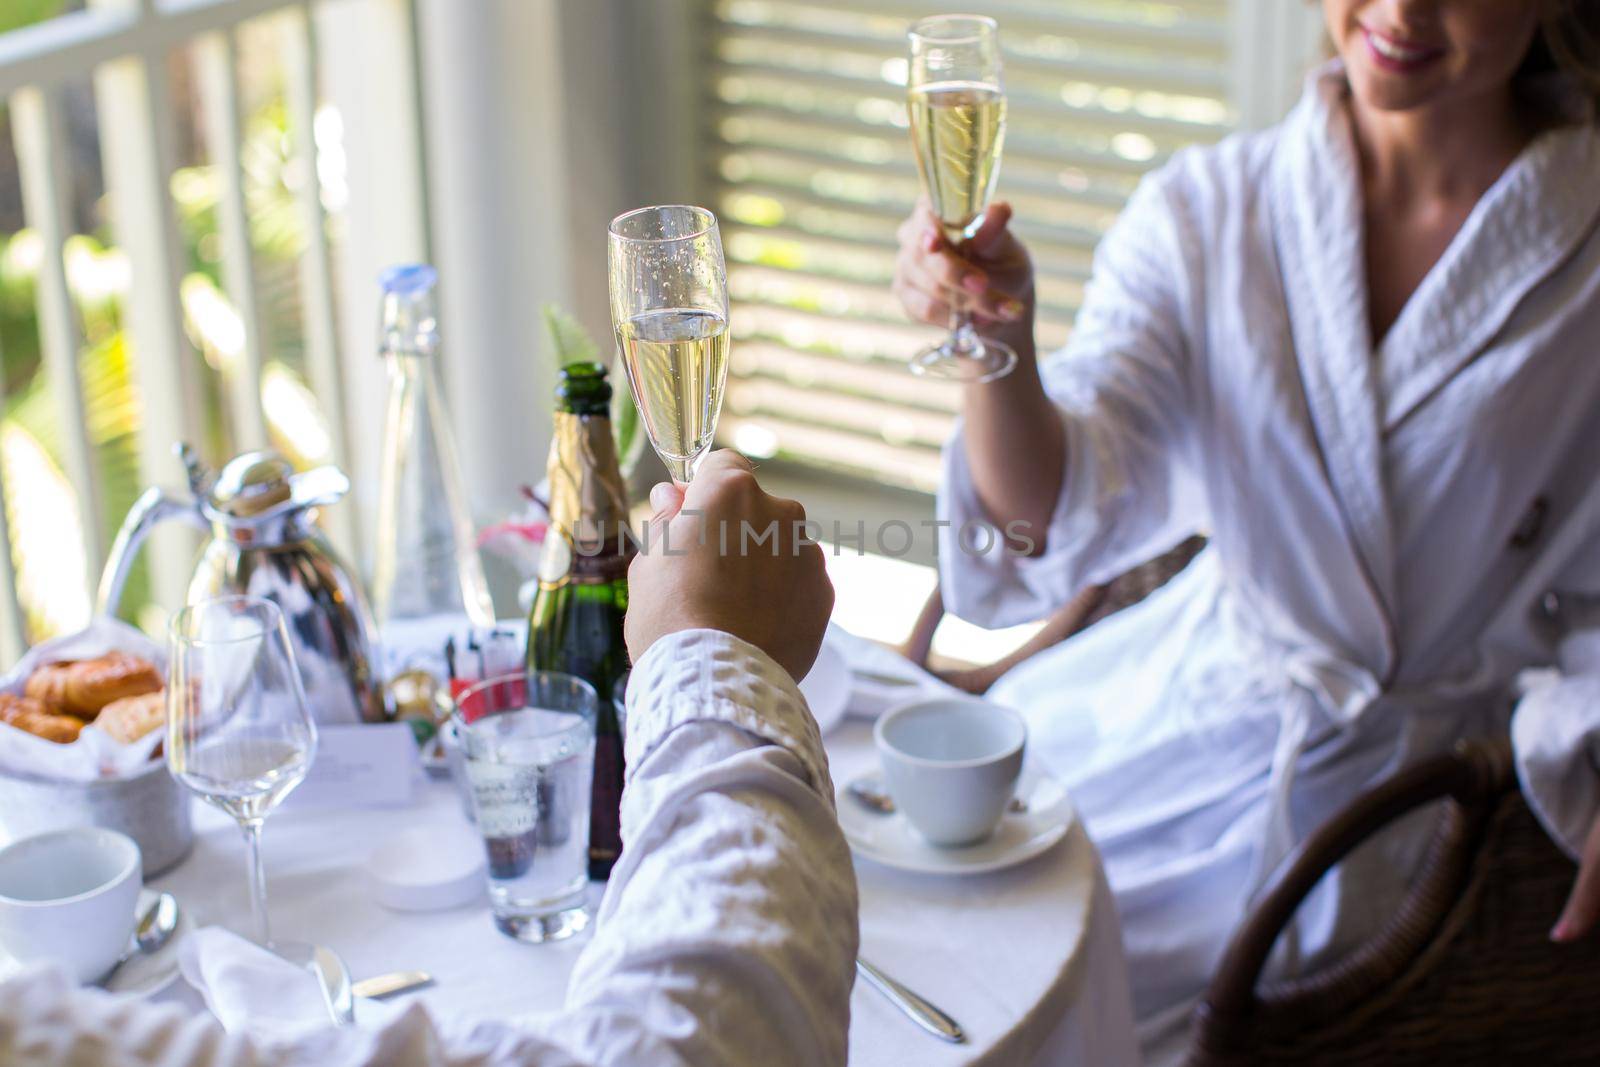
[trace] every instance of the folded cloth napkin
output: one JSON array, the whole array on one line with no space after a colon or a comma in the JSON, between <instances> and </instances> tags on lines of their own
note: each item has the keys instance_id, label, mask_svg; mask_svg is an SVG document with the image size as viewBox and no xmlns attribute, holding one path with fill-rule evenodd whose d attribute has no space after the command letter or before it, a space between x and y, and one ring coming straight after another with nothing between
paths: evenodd
<instances>
[{"instance_id":1,"label":"folded cloth napkin","mask_svg":"<svg viewBox=\"0 0 1600 1067\"><path fill-rule=\"evenodd\" d=\"M201 994L209 1009L229 1033L242 1033L267 1044L289 1041L333 1025L317 978L309 971L221 927L200 928L182 942L179 958L182 976ZM394 1015L396 1007L364 1001L358 1005L358 1022L367 1027L379 1027Z\"/></svg>"},{"instance_id":2,"label":"folded cloth napkin","mask_svg":"<svg viewBox=\"0 0 1600 1067\"><path fill-rule=\"evenodd\" d=\"M965 696L961 691L947 684L887 646L855 635L835 625L830 625L826 640L843 655L852 672L851 692L847 713L855 718L875 719L890 708L910 701L940 696Z\"/></svg>"}]
</instances>

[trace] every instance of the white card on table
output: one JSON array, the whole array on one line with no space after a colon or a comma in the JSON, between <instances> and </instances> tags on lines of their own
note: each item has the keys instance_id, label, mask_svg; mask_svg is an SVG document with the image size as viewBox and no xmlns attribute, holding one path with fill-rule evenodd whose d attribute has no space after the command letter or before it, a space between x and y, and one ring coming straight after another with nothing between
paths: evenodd
<instances>
[{"instance_id":1,"label":"white card on table","mask_svg":"<svg viewBox=\"0 0 1600 1067\"><path fill-rule=\"evenodd\" d=\"M326 725L319 727L317 755L305 779L285 800L285 807L402 807L412 803L419 774L419 752L411 726L404 722L377 724Z\"/></svg>"}]
</instances>

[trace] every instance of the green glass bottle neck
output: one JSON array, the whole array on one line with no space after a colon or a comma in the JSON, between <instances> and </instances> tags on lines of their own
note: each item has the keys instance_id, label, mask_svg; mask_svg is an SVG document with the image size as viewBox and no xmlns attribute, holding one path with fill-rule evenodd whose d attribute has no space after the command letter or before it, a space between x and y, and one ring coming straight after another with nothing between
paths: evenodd
<instances>
[{"instance_id":1,"label":"green glass bottle neck","mask_svg":"<svg viewBox=\"0 0 1600 1067\"><path fill-rule=\"evenodd\" d=\"M573 363L562 369L556 391L556 411L586 417L609 416L612 389L607 379L607 370L598 363Z\"/></svg>"}]
</instances>

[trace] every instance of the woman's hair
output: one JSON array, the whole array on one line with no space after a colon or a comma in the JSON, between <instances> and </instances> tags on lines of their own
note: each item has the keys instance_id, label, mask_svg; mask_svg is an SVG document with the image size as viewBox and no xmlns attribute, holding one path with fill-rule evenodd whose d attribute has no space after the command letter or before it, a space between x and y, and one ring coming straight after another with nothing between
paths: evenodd
<instances>
[{"instance_id":1,"label":"woman's hair","mask_svg":"<svg viewBox=\"0 0 1600 1067\"><path fill-rule=\"evenodd\" d=\"M1541 0L1541 28L1512 84L1527 104L1541 112L1541 116L1553 122L1600 122L1600 0Z\"/></svg>"}]
</instances>

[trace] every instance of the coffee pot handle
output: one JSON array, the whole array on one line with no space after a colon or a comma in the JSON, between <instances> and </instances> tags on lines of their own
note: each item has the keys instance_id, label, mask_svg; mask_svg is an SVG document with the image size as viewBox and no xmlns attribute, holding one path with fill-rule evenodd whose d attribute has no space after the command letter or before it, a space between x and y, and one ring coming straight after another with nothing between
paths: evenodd
<instances>
[{"instance_id":1,"label":"coffee pot handle","mask_svg":"<svg viewBox=\"0 0 1600 1067\"><path fill-rule=\"evenodd\" d=\"M182 519L202 529L210 529L193 498L176 496L158 487L153 487L142 493L125 518L112 547L100 582L97 599L97 614L114 615L118 609L128 574L141 546L152 528L168 519Z\"/></svg>"}]
</instances>

